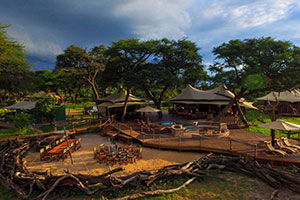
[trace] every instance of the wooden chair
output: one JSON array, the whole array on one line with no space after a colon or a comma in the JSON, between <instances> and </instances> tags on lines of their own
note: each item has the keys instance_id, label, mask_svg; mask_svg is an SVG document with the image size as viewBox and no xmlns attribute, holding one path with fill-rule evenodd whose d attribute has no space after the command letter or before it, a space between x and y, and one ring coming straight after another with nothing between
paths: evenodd
<instances>
[{"instance_id":1,"label":"wooden chair","mask_svg":"<svg viewBox=\"0 0 300 200\"><path fill-rule=\"evenodd\" d=\"M50 158L47 151L43 148L41 148L40 151L40 161L42 161L46 159Z\"/></svg>"},{"instance_id":2,"label":"wooden chair","mask_svg":"<svg viewBox=\"0 0 300 200\"><path fill-rule=\"evenodd\" d=\"M76 140L75 145L75 150L77 151L81 146L81 144L79 140ZM79 139L80 139L80 138L79 137Z\"/></svg>"},{"instance_id":3,"label":"wooden chair","mask_svg":"<svg viewBox=\"0 0 300 200\"><path fill-rule=\"evenodd\" d=\"M280 149L290 154L297 153L298 150L294 148L285 146L283 145L281 140L277 138L275 140L275 145Z\"/></svg>"},{"instance_id":4,"label":"wooden chair","mask_svg":"<svg viewBox=\"0 0 300 200\"><path fill-rule=\"evenodd\" d=\"M287 153L281 150L276 149L272 146L270 141L264 141L265 145L266 145L267 151L268 152L275 154L278 154L284 157L285 155L286 157Z\"/></svg>"},{"instance_id":5,"label":"wooden chair","mask_svg":"<svg viewBox=\"0 0 300 200\"><path fill-rule=\"evenodd\" d=\"M283 137L281 137L281 139L284 145L289 146L287 147L292 147L297 149L300 150L300 146L296 145L290 144L287 138Z\"/></svg>"},{"instance_id":6,"label":"wooden chair","mask_svg":"<svg viewBox=\"0 0 300 200\"><path fill-rule=\"evenodd\" d=\"M100 151L96 149L98 148L94 147L94 159L97 159L98 155L99 153L100 155Z\"/></svg>"}]
</instances>

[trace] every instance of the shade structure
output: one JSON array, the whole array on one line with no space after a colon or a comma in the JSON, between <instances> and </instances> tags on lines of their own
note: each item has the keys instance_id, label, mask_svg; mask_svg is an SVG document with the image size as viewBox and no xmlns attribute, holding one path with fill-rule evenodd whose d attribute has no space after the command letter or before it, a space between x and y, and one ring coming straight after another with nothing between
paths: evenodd
<instances>
[{"instance_id":1,"label":"shade structure","mask_svg":"<svg viewBox=\"0 0 300 200\"><path fill-rule=\"evenodd\" d=\"M272 92L264 96L256 99L259 100L264 101L268 101L291 102L291 103L300 102L300 91L298 90L293 90L295 91L290 91L276 92Z\"/></svg>"},{"instance_id":2,"label":"shade structure","mask_svg":"<svg viewBox=\"0 0 300 200\"><path fill-rule=\"evenodd\" d=\"M160 112L160 110L149 106L145 106L147 107L144 107L140 109L136 110L136 112L145 112L149 113L156 112Z\"/></svg>"},{"instance_id":3,"label":"shade structure","mask_svg":"<svg viewBox=\"0 0 300 200\"><path fill-rule=\"evenodd\" d=\"M145 107L137 110L135 111L138 112L142 112L147 113L147 121L149 122L150 121L149 118L149 113L158 112L162 111L161 110L148 106Z\"/></svg>"},{"instance_id":4,"label":"shade structure","mask_svg":"<svg viewBox=\"0 0 300 200\"><path fill-rule=\"evenodd\" d=\"M271 129L276 130L284 130L289 131L296 130L300 130L300 125L295 124L281 120L276 120L278 121L275 121L263 124L258 125L258 127L263 128Z\"/></svg>"}]
</instances>

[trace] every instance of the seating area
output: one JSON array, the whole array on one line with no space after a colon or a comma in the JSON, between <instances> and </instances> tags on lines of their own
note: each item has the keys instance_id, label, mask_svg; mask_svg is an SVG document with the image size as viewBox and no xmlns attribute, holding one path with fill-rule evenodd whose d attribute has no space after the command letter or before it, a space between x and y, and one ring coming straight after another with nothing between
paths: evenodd
<instances>
[{"instance_id":1,"label":"seating area","mask_svg":"<svg viewBox=\"0 0 300 200\"><path fill-rule=\"evenodd\" d=\"M40 159L41 161L46 160L55 160L59 161L60 160L64 160L69 156L69 152L71 152L71 153L78 150L81 146L81 138L77 139L70 139L66 140L63 138L59 140L56 140L54 145L48 145L44 148L41 148L40 151Z\"/></svg>"},{"instance_id":2,"label":"seating area","mask_svg":"<svg viewBox=\"0 0 300 200\"><path fill-rule=\"evenodd\" d=\"M298 154L300 150L300 146L290 144L287 138L283 137L279 138L276 138L275 141L275 148L272 146L270 141L264 141L264 142L266 146L267 152L274 154L277 154L283 156L287 156L287 154Z\"/></svg>"},{"instance_id":3,"label":"seating area","mask_svg":"<svg viewBox=\"0 0 300 200\"><path fill-rule=\"evenodd\" d=\"M126 145L121 147L116 145L113 145L107 146L103 144L100 144L99 147L100 148L94 147L94 159L96 159L98 163L103 163L109 165L113 165L118 164L120 165L125 164L132 163L136 162L137 159L141 159L142 157L142 148L131 146L133 145Z\"/></svg>"}]
</instances>

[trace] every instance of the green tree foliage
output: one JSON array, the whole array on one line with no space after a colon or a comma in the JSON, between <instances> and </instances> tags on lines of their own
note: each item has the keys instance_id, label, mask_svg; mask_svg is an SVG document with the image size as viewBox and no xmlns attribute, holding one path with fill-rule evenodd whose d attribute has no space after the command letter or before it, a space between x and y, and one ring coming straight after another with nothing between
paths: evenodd
<instances>
[{"instance_id":1,"label":"green tree foliage","mask_svg":"<svg viewBox=\"0 0 300 200\"><path fill-rule=\"evenodd\" d=\"M29 126L30 122L30 115L24 112L17 114L16 115L11 117L11 120L13 120L14 125L17 130L23 130Z\"/></svg>"},{"instance_id":2,"label":"green tree foliage","mask_svg":"<svg viewBox=\"0 0 300 200\"><path fill-rule=\"evenodd\" d=\"M265 38L240 40L232 40L217 47L213 51L218 62L214 65L210 67L211 71L219 73L215 77L215 81L219 80L221 83L225 83L230 90L234 93L236 97L234 100L237 105L237 99L251 95L259 92L282 91L292 89L299 86L299 78L300 72L299 68L300 64L300 59L299 48L287 41L277 41L269 37ZM275 121L275 110L273 105L271 120ZM273 130L272 135L272 144L274 144L274 139L275 135ZM231 104L230 104L225 108L229 108ZM240 111L239 106L238 109Z\"/></svg>"},{"instance_id":3,"label":"green tree foliage","mask_svg":"<svg viewBox=\"0 0 300 200\"><path fill-rule=\"evenodd\" d=\"M120 40L117 42L112 42L112 46L108 48L107 53L109 60L106 69L104 73L104 80L112 85L112 86L121 85L127 90L127 94L126 99L124 104L123 115L123 119L125 115L127 107L127 101L130 93L132 89L136 87L140 83L141 79L140 73L144 68L147 62L146 62L154 53L154 48L158 41L141 41L137 39L126 39L124 40Z\"/></svg>"},{"instance_id":4,"label":"green tree foliage","mask_svg":"<svg viewBox=\"0 0 300 200\"><path fill-rule=\"evenodd\" d=\"M297 81L296 77L299 77L300 73L299 67L300 59L299 48L287 41L277 41L269 37L265 38L240 40L232 40L227 43L224 43L218 47L214 48L213 52L216 56L217 63L210 67L210 70L217 73L215 81L219 81L220 83L224 83L234 92L240 97L247 96L260 91L281 91L293 88L297 86Z\"/></svg>"},{"instance_id":5,"label":"green tree foliage","mask_svg":"<svg viewBox=\"0 0 300 200\"><path fill-rule=\"evenodd\" d=\"M75 76L81 77L89 83L93 91L95 100L96 102L99 98L99 95L97 83L96 79L100 70L104 70L106 62L106 58L104 55L106 48L104 45L97 46L93 48L88 51L74 45L71 45L65 50L63 54L57 56L56 66L56 70L62 69L73 74Z\"/></svg>"},{"instance_id":6,"label":"green tree foliage","mask_svg":"<svg viewBox=\"0 0 300 200\"><path fill-rule=\"evenodd\" d=\"M148 64L141 73L141 78L139 84L143 89L148 96L153 100L157 108L160 109L161 103L163 99L165 92L169 89L177 87L181 87L183 83L183 85L190 84L195 86L206 79L206 72L203 71L202 59L198 52L198 48L195 43L184 39L176 41L171 41L167 39L161 39L157 44L154 49L153 61ZM153 91L159 89L161 91L159 95L154 95Z\"/></svg>"},{"instance_id":7,"label":"green tree foliage","mask_svg":"<svg viewBox=\"0 0 300 200\"><path fill-rule=\"evenodd\" d=\"M112 84L110 85L115 85L118 83L124 85L128 91L133 88L143 90L154 102L157 108L160 109L161 103L167 90L174 87L189 83L193 85L199 84L199 81L205 77L206 75L201 64L202 60L200 55L198 53L198 49L195 44L187 40L171 41L167 39L158 40L142 41L135 39L127 39L116 42L113 42L107 53L110 59L104 74Z\"/></svg>"},{"instance_id":8,"label":"green tree foliage","mask_svg":"<svg viewBox=\"0 0 300 200\"><path fill-rule=\"evenodd\" d=\"M6 25L2 25L0 21L0 97L1 95L0 101L4 101L8 99L12 99L17 97L22 96L26 93L28 87L33 86L30 84L31 74L29 71L30 67L25 59L25 54L24 47L14 40L14 39L7 35L6 29L10 26Z\"/></svg>"},{"instance_id":9,"label":"green tree foliage","mask_svg":"<svg viewBox=\"0 0 300 200\"><path fill-rule=\"evenodd\" d=\"M38 101L37 100L36 106L36 110L43 115L43 116L51 119L55 117L56 113L57 112L55 102L56 104L56 99L51 97L46 97L48 98L44 98Z\"/></svg>"}]
</instances>

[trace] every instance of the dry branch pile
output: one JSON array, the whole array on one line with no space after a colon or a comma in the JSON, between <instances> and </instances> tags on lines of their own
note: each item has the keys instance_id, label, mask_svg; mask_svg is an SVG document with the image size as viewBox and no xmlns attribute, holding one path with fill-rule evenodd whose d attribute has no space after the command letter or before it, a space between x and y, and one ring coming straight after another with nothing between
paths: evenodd
<instances>
[{"instance_id":1,"label":"dry branch pile","mask_svg":"<svg viewBox=\"0 0 300 200\"><path fill-rule=\"evenodd\" d=\"M127 176L117 177L112 175L123 168L118 168L108 173L98 176L92 176L77 174L73 174L67 171L64 176L54 176L46 172L40 173L27 171L26 164L23 160L24 155L33 144L34 142L30 140L26 140L22 142L12 141L0 145L0 180L3 186L13 189L22 199L27 199L32 198L30 193L34 190L41 192L37 199L46 199L49 194L53 191L63 187L66 189L78 189L89 195L99 193L104 196L110 193L116 193L124 188L130 188L141 187L148 188L151 184L174 179L180 177L187 177L190 179L180 187L168 190L161 190L145 192L131 195L120 198L121 199L132 199L143 196L174 192L184 187L196 179L207 176L213 176L217 173L223 170L227 170L256 177L277 189L281 186L286 187L295 192L300 193L300 173L299 169L295 167L293 171L288 171L278 168L272 167L268 165L261 165L253 161L247 161L242 158L209 154L206 156L188 163L167 166L155 172L143 171L137 172ZM95 187L100 185L104 187Z\"/></svg>"}]
</instances>

